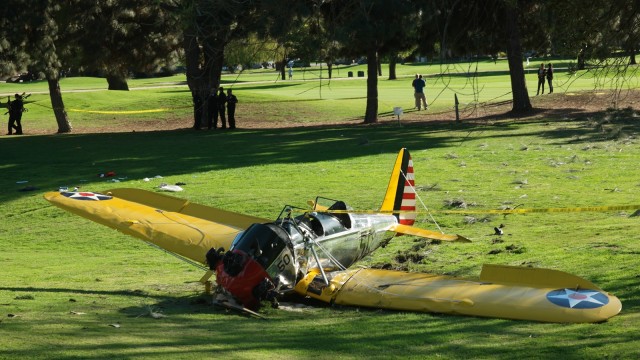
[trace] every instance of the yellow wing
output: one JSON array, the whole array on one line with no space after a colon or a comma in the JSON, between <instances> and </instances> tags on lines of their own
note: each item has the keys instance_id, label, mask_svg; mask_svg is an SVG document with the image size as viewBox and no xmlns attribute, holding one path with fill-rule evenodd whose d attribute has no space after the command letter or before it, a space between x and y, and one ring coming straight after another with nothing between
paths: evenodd
<instances>
[{"instance_id":1,"label":"yellow wing","mask_svg":"<svg viewBox=\"0 0 640 360\"><path fill-rule=\"evenodd\" d=\"M297 284L295 289L297 293L335 304L401 310L443 313L537 321L574 323L603 321L621 312L621 301L616 297L607 293L588 281L573 275L554 270L494 265L484 265L479 281L475 281L437 275L376 269L356 269L330 273L330 282L327 287L315 272L311 272Z\"/></svg>"},{"instance_id":2,"label":"yellow wing","mask_svg":"<svg viewBox=\"0 0 640 360\"><path fill-rule=\"evenodd\" d=\"M237 234L252 224L268 222L269 220L223 210L198 204L166 195L138 189L124 188L110 190L102 194L83 192L49 192L44 195L45 199L63 209L156 245L166 250L204 264L207 250L221 247L228 249Z\"/></svg>"}]
</instances>

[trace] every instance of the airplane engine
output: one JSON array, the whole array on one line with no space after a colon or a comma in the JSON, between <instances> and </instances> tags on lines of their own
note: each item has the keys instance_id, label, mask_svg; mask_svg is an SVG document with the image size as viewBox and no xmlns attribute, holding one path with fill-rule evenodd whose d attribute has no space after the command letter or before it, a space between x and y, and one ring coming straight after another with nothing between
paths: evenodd
<instances>
[{"instance_id":1,"label":"airplane engine","mask_svg":"<svg viewBox=\"0 0 640 360\"><path fill-rule=\"evenodd\" d=\"M258 309L261 300L270 300L275 301L275 297L278 293L292 289L295 284L297 271L293 250L293 244L288 233L280 227L271 223L266 224L254 224L236 238L228 251L224 254L219 250L211 250L207 256L208 262L211 268L216 270L216 282L248 308Z\"/></svg>"}]
</instances>

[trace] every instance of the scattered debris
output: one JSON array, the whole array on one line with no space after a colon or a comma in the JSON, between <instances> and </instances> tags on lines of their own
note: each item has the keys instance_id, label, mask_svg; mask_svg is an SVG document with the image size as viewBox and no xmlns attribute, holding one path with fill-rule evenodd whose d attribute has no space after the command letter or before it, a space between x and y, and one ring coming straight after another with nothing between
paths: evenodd
<instances>
[{"instance_id":1,"label":"scattered debris","mask_svg":"<svg viewBox=\"0 0 640 360\"><path fill-rule=\"evenodd\" d=\"M121 326L120 324L116 323L112 324L109 324L109 326L116 328L120 328Z\"/></svg>"},{"instance_id":2,"label":"scattered debris","mask_svg":"<svg viewBox=\"0 0 640 360\"><path fill-rule=\"evenodd\" d=\"M445 199L444 202L445 206L449 207L466 209L468 206L466 202L462 199Z\"/></svg>"},{"instance_id":3,"label":"scattered debris","mask_svg":"<svg viewBox=\"0 0 640 360\"><path fill-rule=\"evenodd\" d=\"M167 316L159 312L155 312L150 306L147 306L147 312L139 315L136 317L146 316L150 317L154 319L161 319L167 317Z\"/></svg>"},{"instance_id":4,"label":"scattered debris","mask_svg":"<svg viewBox=\"0 0 640 360\"><path fill-rule=\"evenodd\" d=\"M313 311L317 311L320 309L315 307L297 303L285 303L281 302L279 305L278 309L281 309L286 311L295 312Z\"/></svg>"},{"instance_id":5,"label":"scattered debris","mask_svg":"<svg viewBox=\"0 0 640 360\"><path fill-rule=\"evenodd\" d=\"M157 188L164 191L175 192L183 191L184 189L181 187L177 185L169 185L165 183L163 183Z\"/></svg>"},{"instance_id":6,"label":"scattered debris","mask_svg":"<svg viewBox=\"0 0 640 360\"><path fill-rule=\"evenodd\" d=\"M519 254L524 253L524 247L517 245L512 244L505 247L505 250L510 253Z\"/></svg>"},{"instance_id":7,"label":"scattered debris","mask_svg":"<svg viewBox=\"0 0 640 360\"><path fill-rule=\"evenodd\" d=\"M100 173L99 172L98 177L103 178L108 177L112 177L116 176L116 173L113 171L109 171L104 173Z\"/></svg>"},{"instance_id":8,"label":"scattered debris","mask_svg":"<svg viewBox=\"0 0 640 360\"><path fill-rule=\"evenodd\" d=\"M436 183L432 185L426 184L428 185L424 185L416 186L416 190L421 191L437 191L441 190L441 189L438 184L439 183Z\"/></svg>"},{"instance_id":9,"label":"scattered debris","mask_svg":"<svg viewBox=\"0 0 640 360\"><path fill-rule=\"evenodd\" d=\"M464 223L468 225L473 224L477 222L477 219L475 217L471 216L465 216L463 220Z\"/></svg>"},{"instance_id":10,"label":"scattered debris","mask_svg":"<svg viewBox=\"0 0 640 360\"><path fill-rule=\"evenodd\" d=\"M256 317L267 321L266 317L256 312L246 308L232 300L226 299L223 300L218 299L214 300L213 305L224 308L230 310L238 312L245 315L250 316Z\"/></svg>"},{"instance_id":11,"label":"scattered debris","mask_svg":"<svg viewBox=\"0 0 640 360\"><path fill-rule=\"evenodd\" d=\"M525 248L519 245L512 244L510 245L505 246L505 251L511 254L520 254L525 252ZM501 249L493 249L488 252L488 254L493 255L502 253L504 251ZM499 243L503 241L501 241L495 241L491 243Z\"/></svg>"},{"instance_id":12,"label":"scattered debris","mask_svg":"<svg viewBox=\"0 0 640 360\"><path fill-rule=\"evenodd\" d=\"M87 313L83 312L70 311L70 314L75 315L84 315Z\"/></svg>"}]
</instances>

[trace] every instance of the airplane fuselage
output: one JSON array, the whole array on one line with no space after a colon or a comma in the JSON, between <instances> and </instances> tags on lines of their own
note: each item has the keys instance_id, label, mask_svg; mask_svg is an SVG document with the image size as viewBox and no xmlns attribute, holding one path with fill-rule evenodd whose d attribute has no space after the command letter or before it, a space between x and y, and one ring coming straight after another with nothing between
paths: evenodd
<instances>
[{"instance_id":1,"label":"airplane fuselage","mask_svg":"<svg viewBox=\"0 0 640 360\"><path fill-rule=\"evenodd\" d=\"M351 227L331 234L318 237L313 240L317 245L316 250L320 259L322 267L325 271L341 270L340 265L343 269L349 267L357 261L365 257L381 246L389 242L397 233L388 230L391 226L397 224L397 220L393 215L375 214L366 215L358 214L348 214L351 221ZM315 261L311 261L308 268L319 267Z\"/></svg>"}]
</instances>

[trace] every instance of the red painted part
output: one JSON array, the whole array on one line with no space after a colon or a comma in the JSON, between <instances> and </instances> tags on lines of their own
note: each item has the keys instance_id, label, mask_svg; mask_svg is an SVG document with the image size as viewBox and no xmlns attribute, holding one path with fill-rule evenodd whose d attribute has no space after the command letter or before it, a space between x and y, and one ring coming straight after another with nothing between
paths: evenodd
<instances>
[{"instance_id":1,"label":"red painted part","mask_svg":"<svg viewBox=\"0 0 640 360\"><path fill-rule=\"evenodd\" d=\"M256 310L259 306L259 300L253 294L253 289L266 278L270 280L270 277L259 263L242 251L234 249L234 253L242 254L245 260L242 271L237 276L231 276L225 272L223 262L219 261L216 266L216 278L217 284L221 286L230 293L247 308Z\"/></svg>"}]
</instances>

